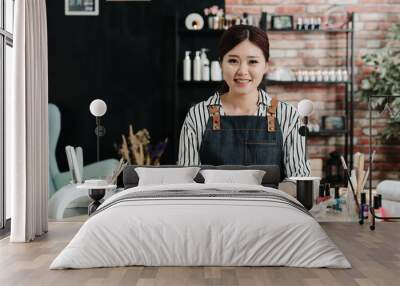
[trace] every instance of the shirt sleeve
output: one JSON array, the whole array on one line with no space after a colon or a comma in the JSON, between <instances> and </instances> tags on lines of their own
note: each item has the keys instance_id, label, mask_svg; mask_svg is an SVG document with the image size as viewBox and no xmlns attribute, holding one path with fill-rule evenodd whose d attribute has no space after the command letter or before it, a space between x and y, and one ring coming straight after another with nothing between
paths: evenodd
<instances>
[{"instance_id":1,"label":"shirt sleeve","mask_svg":"<svg viewBox=\"0 0 400 286\"><path fill-rule=\"evenodd\" d=\"M284 163L285 167L286 177L299 176L310 176L310 167L309 163L305 158L305 137L299 134L299 129L301 125L300 117L297 111L294 111L292 119L292 127L288 134L283 148L284 154Z\"/></svg>"},{"instance_id":2,"label":"shirt sleeve","mask_svg":"<svg viewBox=\"0 0 400 286\"><path fill-rule=\"evenodd\" d=\"M190 113L193 110L190 110L184 122L181 130L179 146L178 157L178 165L185 166L196 165L200 165L199 154L197 146L198 146L197 141L197 133L191 118Z\"/></svg>"}]
</instances>

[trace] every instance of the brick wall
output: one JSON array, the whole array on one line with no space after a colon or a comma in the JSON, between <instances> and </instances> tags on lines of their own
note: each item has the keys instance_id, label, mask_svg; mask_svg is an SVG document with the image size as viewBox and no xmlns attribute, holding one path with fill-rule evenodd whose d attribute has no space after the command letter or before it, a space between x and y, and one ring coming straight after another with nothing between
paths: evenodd
<instances>
[{"instance_id":1,"label":"brick wall","mask_svg":"<svg viewBox=\"0 0 400 286\"><path fill-rule=\"evenodd\" d=\"M363 54L375 51L383 46L386 31L392 24L400 21L400 0L261 0L226 0L226 12L232 14L240 14L244 12L252 14L260 14L262 8L270 14L288 14L296 16L325 16L328 10L341 9L350 12L355 12L355 32L356 90L365 71L361 58ZM311 34L279 33L270 33L271 58L270 66L286 66L292 68L300 68L304 67L315 68L325 68L339 67L344 64L345 33L332 35L315 33ZM314 120L318 120L323 115L344 115L343 103L343 87L337 86L317 86L298 85L281 87L271 86L267 90L281 99L296 105L299 100L306 97L315 102ZM373 143L377 153L373 175L374 184L383 179L400 179L400 145L382 145L374 136ZM355 95L355 103L354 142L355 150L367 154L368 150L368 134L367 105ZM328 153L343 145L343 138L329 137L331 138L316 138L311 140L309 150L311 157L326 158ZM378 134L385 126L385 119L375 118L372 134ZM379 117L379 113L375 112L374 116Z\"/></svg>"}]
</instances>

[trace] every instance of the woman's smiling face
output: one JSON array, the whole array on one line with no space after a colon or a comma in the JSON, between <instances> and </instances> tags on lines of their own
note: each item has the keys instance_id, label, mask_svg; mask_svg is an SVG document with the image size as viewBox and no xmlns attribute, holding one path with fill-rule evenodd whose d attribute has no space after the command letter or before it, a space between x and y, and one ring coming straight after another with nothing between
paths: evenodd
<instances>
[{"instance_id":1,"label":"woman's smiling face","mask_svg":"<svg viewBox=\"0 0 400 286\"><path fill-rule=\"evenodd\" d=\"M264 76L267 71L268 65L262 51L259 47L248 40L244 40L223 56L222 64L223 78L229 87L229 91L238 94L246 94L256 91Z\"/></svg>"}]
</instances>

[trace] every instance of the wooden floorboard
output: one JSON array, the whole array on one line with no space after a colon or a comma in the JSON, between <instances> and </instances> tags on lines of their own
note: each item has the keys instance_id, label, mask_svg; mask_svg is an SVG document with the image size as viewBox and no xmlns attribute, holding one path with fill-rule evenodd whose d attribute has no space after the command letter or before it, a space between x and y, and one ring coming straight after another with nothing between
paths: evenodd
<instances>
[{"instance_id":1,"label":"wooden floorboard","mask_svg":"<svg viewBox=\"0 0 400 286\"><path fill-rule=\"evenodd\" d=\"M367 225L361 226L354 223L325 223L321 224L330 237L343 252L352 264L353 269L317 269L277 267L128 267L75 270L48 270L49 265L59 252L64 248L81 226L83 222L49 222L49 233L31 243L9 243L8 237L0 241L0 286L35 285L69 286L78 285L125 285L148 286L178 286L182 285L205 286L225 285L230 286L247 286L286 285L291 286L344 285L348 286L355 285L367 286L371 285L394 286L400 285L400 223L379 223L375 232L370 231Z\"/></svg>"}]
</instances>

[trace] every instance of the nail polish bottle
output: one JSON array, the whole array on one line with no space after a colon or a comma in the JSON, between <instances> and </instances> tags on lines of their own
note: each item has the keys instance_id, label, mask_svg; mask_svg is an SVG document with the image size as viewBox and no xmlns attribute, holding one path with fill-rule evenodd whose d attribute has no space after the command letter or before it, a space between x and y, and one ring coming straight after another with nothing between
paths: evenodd
<instances>
[{"instance_id":1,"label":"nail polish bottle","mask_svg":"<svg viewBox=\"0 0 400 286\"><path fill-rule=\"evenodd\" d=\"M342 202L341 197L340 199L339 187L337 184L335 187L334 197L335 199L335 209L336 211L341 212L342 210L341 204Z\"/></svg>"},{"instance_id":2,"label":"nail polish bottle","mask_svg":"<svg viewBox=\"0 0 400 286\"><path fill-rule=\"evenodd\" d=\"M316 204L317 203L318 204L324 201L325 199L325 188L323 184L320 184L319 187L319 194L317 200Z\"/></svg>"},{"instance_id":3,"label":"nail polish bottle","mask_svg":"<svg viewBox=\"0 0 400 286\"><path fill-rule=\"evenodd\" d=\"M360 216L360 220L361 219L363 220L368 219L368 214L369 208L367 203L366 202L366 193L364 192L362 192L360 196L361 196Z\"/></svg>"},{"instance_id":4,"label":"nail polish bottle","mask_svg":"<svg viewBox=\"0 0 400 286\"><path fill-rule=\"evenodd\" d=\"M325 197L326 199L330 199L331 196L330 191L330 185L331 184L327 183L325 185Z\"/></svg>"}]
</instances>

